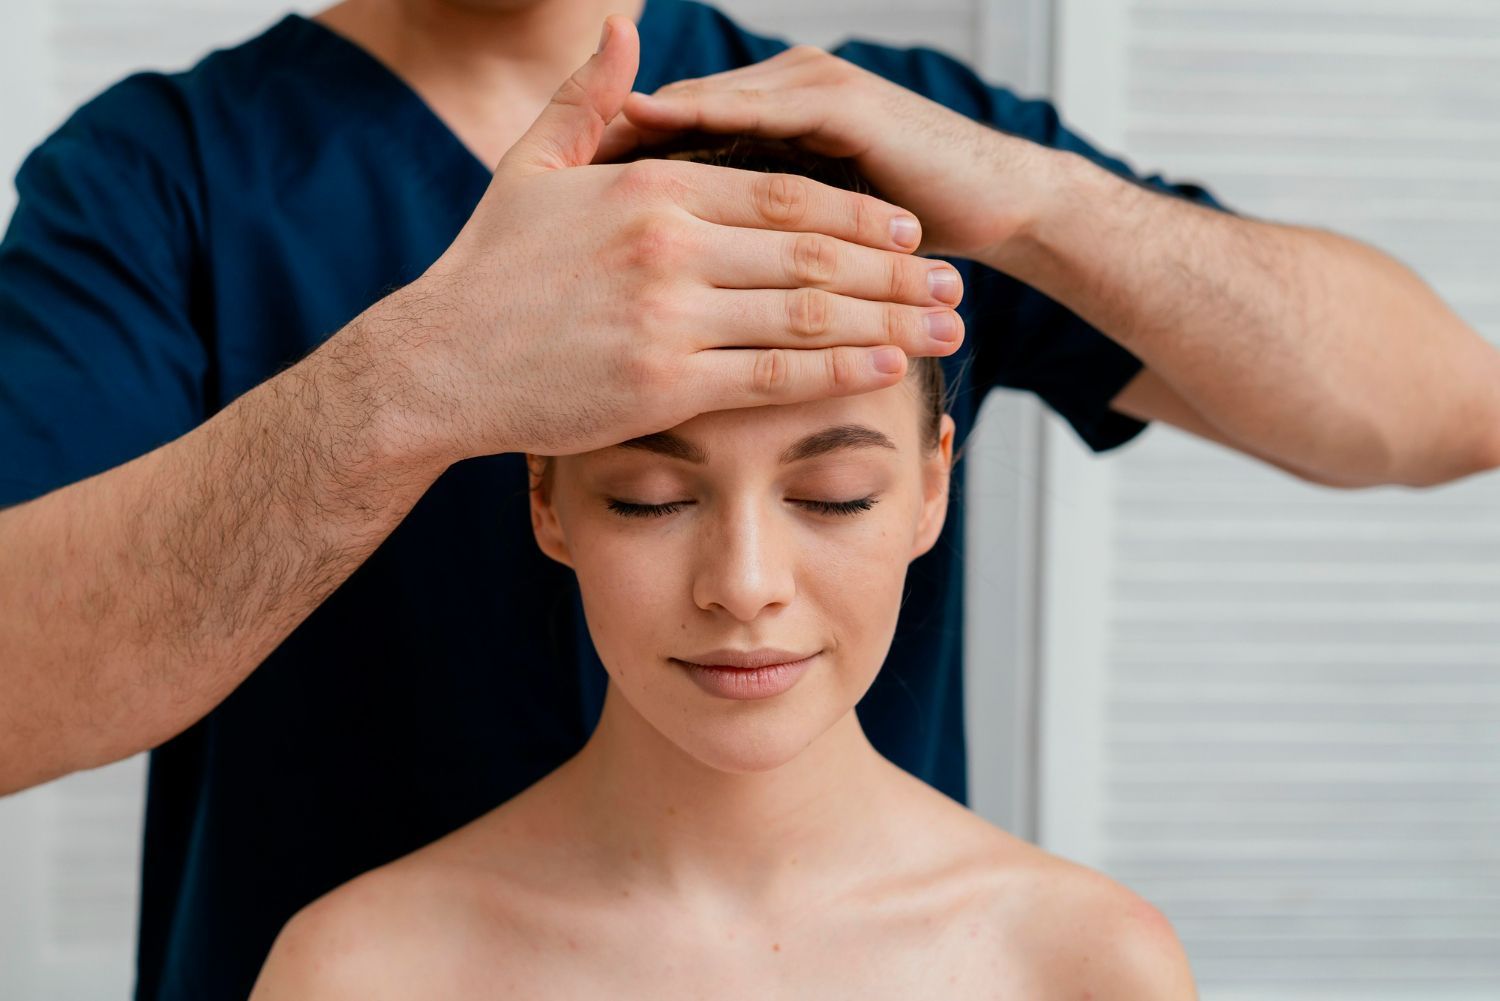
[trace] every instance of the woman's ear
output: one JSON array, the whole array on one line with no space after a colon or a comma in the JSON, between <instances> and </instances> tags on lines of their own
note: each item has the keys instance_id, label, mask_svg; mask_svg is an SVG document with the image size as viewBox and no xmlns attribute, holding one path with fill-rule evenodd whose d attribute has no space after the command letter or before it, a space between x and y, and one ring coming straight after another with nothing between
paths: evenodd
<instances>
[{"instance_id":1,"label":"woman's ear","mask_svg":"<svg viewBox=\"0 0 1500 1001\"><path fill-rule=\"evenodd\" d=\"M910 561L930 551L939 536L945 523L948 504L953 442L956 426L952 417L946 413L941 416L938 447L922 459L923 502Z\"/></svg>"},{"instance_id":2,"label":"woman's ear","mask_svg":"<svg viewBox=\"0 0 1500 1001\"><path fill-rule=\"evenodd\" d=\"M528 469L531 519L535 538L541 551L550 558L568 567L572 567L567 545L553 502L553 490L556 471L554 458L526 453L525 458Z\"/></svg>"}]
</instances>

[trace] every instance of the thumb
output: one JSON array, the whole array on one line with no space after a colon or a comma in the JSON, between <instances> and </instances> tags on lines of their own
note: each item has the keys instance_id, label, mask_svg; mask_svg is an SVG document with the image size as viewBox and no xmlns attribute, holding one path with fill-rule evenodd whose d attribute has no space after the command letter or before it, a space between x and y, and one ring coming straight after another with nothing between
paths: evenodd
<instances>
[{"instance_id":1,"label":"thumb","mask_svg":"<svg viewBox=\"0 0 1500 1001\"><path fill-rule=\"evenodd\" d=\"M639 59L639 39L634 21L617 13L606 18L598 51L563 83L539 117L501 160L496 172L533 173L542 170L590 164L606 125L618 115L637 74Z\"/></svg>"}]
</instances>

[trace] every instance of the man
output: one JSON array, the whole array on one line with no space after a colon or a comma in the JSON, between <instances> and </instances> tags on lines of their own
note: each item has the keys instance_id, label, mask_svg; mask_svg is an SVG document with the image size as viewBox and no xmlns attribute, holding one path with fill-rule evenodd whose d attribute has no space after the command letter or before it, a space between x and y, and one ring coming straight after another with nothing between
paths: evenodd
<instances>
[{"instance_id":1,"label":"man","mask_svg":"<svg viewBox=\"0 0 1500 1001\"><path fill-rule=\"evenodd\" d=\"M312 21L295 17L181 75L133 77L90 103L28 159L0 261L0 455L0 660L0 790L13 790L152 747L137 996L164 999L244 996L280 923L319 892L448 831L522 788L580 747L597 715L604 682L568 583L530 544L522 452L572 452L666 428L702 410L861 391L900 379L905 355L943 354L962 436L990 385L1033 389L1101 451L1161 418L1323 483L1436 483L1500 464L1500 360L1416 278L1381 253L1329 234L1233 217L1197 187L1144 180L1064 130L1046 104L1020 101L936 53L850 43L834 58L745 33L713 10L677 0L349 0ZM916 565L888 668L860 708L870 738L895 761L956 797L964 794L959 675L961 518L949 518L948 537ZM583 165L683 126L780 134L855 160L892 204L693 164ZM620 7L599 52L547 99L596 44L600 20ZM654 100L626 95L697 77Z\"/></svg>"}]
</instances>

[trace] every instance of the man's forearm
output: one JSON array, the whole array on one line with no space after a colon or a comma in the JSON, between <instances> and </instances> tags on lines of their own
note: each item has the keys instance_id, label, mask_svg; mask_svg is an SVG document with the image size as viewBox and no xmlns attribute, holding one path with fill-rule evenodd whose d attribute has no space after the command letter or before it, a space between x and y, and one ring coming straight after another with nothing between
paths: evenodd
<instances>
[{"instance_id":1,"label":"man's forearm","mask_svg":"<svg viewBox=\"0 0 1500 1001\"><path fill-rule=\"evenodd\" d=\"M407 458L373 360L381 349L374 309L299 363L240 398L194 431L128 463L0 513L0 794L152 747L188 727L217 704L365 559L401 520L441 470L440 464Z\"/></svg>"},{"instance_id":2,"label":"man's forearm","mask_svg":"<svg viewBox=\"0 0 1500 1001\"><path fill-rule=\"evenodd\" d=\"M1239 218L1141 188L1069 153L1052 156L1055 195L1031 225L984 261L1051 295L1134 353L1230 442L1312 478L1347 485L1444 482L1500 463L1500 354L1452 312L1414 273L1393 259L1359 242L1327 232Z\"/></svg>"}]
</instances>

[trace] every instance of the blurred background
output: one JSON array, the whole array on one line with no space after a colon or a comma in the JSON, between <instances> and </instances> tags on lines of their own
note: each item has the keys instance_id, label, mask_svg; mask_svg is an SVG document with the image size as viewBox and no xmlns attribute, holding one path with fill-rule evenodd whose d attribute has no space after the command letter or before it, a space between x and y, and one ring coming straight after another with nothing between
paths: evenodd
<instances>
[{"instance_id":1,"label":"blurred background","mask_svg":"<svg viewBox=\"0 0 1500 1001\"><path fill-rule=\"evenodd\" d=\"M1110 873L1162 908L1183 938L1206 1001L1265 999L1500 999L1500 475L1429 491L1319 489L1159 426L1108 459L1092 459L1064 427L1027 397L995 393L970 449L968 671L972 803L983 815L1055 852ZM828 47L848 35L942 48L1024 95L1052 97L1074 129L1143 170L1200 182L1241 213L1326 227L1372 242L1414 267L1478 330L1500 342L1500 4L1492 0L880 0L728 0L718 5L752 28ZM139 758L0 800L0 999L126 999L130 991L144 766ZM0 130L0 212L8 218L19 159L77 104L134 68L183 68L210 48L248 38L289 9L279 0L0 0Z\"/></svg>"}]
</instances>

